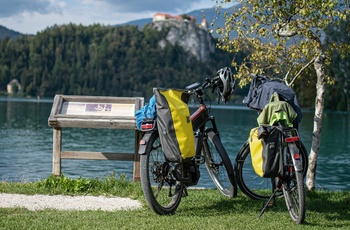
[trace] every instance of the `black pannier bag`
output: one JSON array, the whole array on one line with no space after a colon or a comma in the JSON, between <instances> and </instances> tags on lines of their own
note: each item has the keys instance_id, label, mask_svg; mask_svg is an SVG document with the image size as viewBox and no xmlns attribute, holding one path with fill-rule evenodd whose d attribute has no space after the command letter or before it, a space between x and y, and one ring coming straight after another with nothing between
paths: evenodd
<instances>
[{"instance_id":1,"label":"black pannier bag","mask_svg":"<svg viewBox=\"0 0 350 230\"><path fill-rule=\"evenodd\" d=\"M252 163L255 173L261 177L267 178L271 178L276 177L281 175L283 169L282 154L283 149L282 132L275 126L266 126L262 125L258 127L251 130L249 140L249 144L251 153Z\"/></svg>"}]
</instances>

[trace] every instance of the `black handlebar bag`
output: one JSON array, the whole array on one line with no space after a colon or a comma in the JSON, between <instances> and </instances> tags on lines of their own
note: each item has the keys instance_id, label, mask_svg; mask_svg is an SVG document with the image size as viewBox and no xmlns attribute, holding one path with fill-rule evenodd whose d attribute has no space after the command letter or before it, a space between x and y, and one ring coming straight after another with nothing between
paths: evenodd
<instances>
[{"instance_id":1,"label":"black handlebar bag","mask_svg":"<svg viewBox=\"0 0 350 230\"><path fill-rule=\"evenodd\" d=\"M195 144L192 123L190 117L190 112L187 104L190 96L190 94L184 91L175 89L165 89L155 88L153 89L156 100L157 124L162 149L167 159L174 162L180 162L185 159L195 156Z\"/></svg>"}]
</instances>

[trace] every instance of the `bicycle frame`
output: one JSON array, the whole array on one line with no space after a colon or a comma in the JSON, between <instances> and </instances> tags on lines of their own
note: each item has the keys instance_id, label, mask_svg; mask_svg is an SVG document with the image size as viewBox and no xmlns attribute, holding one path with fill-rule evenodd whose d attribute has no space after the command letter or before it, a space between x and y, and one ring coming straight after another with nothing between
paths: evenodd
<instances>
[{"instance_id":1,"label":"bicycle frame","mask_svg":"<svg viewBox=\"0 0 350 230\"><path fill-rule=\"evenodd\" d=\"M203 140L203 134L209 131L213 131L219 137L219 133L216 124L215 117L211 116L209 116L209 113L205 104L201 104L197 110L192 114L190 118L192 122L193 126L193 129L196 133L196 138L198 139L196 149L196 157L200 157L202 148L201 150L202 145L201 144ZM206 127L206 123L210 120L212 127Z\"/></svg>"},{"instance_id":2,"label":"bicycle frame","mask_svg":"<svg viewBox=\"0 0 350 230\"><path fill-rule=\"evenodd\" d=\"M209 111L203 100L203 94L202 89L196 89L197 100L199 101L199 106L197 110L190 115L190 118L193 126L193 130L195 133L196 143L196 154L195 152L196 166L203 162L202 159L202 142L205 137L207 132L212 131L219 137L219 134L214 116L209 116ZM150 136L152 132L158 132L156 126L157 128L156 120L152 119L142 121L141 129L145 136L151 137ZM139 154L144 154L146 149L141 147L146 145L147 137L144 137L140 142ZM198 87L200 83L194 83L186 88L190 90L194 87ZM188 181L188 178L184 178L178 177L177 179L180 181ZM207 122L211 122L212 127L206 127Z\"/></svg>"},{"instance_id":3,"label":"bicycle frame","mask_svg":"<svg viewBox=\"0 0 350 230\"><path fill-rule=\"evenodd\" d=\"M297 143L299 140L299 135L297 129L293 128L294 129L290 129L283 132L283 134L286 134L286 136L284 139L284 140L288 147L288 149L290 152L291 157L296 171L302 171L303 169L302 162L301 164L300 154L296 145L296 141ZM293 133L295 133L295 135L290 135L291 131Z\"/></svg>"}]
</instances>

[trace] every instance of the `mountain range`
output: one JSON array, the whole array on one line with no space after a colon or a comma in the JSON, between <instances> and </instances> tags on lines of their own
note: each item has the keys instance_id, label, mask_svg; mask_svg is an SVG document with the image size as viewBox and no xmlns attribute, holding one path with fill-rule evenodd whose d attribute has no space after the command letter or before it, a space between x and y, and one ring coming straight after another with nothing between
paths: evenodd
<instances>
[{"instance_id":1,"label":"mountain range","mask_svg":"<svg viewBox=\"0 0 350 230\"><path fill-rule=\"evenodd\" d=\"M7 37L14 38L15 38L21 35L22 34L16 31L12 30L0 25L0 39L3 39Z\"/></svg>"}]
</instances>

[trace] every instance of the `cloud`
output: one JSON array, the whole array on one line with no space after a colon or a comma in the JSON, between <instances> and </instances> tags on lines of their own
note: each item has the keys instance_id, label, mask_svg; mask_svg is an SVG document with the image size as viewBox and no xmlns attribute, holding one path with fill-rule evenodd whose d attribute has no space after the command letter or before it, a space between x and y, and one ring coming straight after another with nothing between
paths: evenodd
<instances>
[{"instance_id":1,"label":"cloud","mask_svg":"<svg viewBox=\"0 0 350 230\"><path fill-rule=\"evenodd\" d=\"M97 5L101 5L103 4L110 7L115 11L120 12L138 13L147 12L171 12L188 10L191 6L202 1L200 0L193 0L189 1L185 0L104 0L100 1L92 0L83 0L83 2L88 3L93 3ZM211 3L214 5L214 2Z\"/></svg>"},{"instance_id":2,"label":"cloud","mask_svg":"<svg viewBox=\"0 0 350 230\"><path fill-rule=\"evenodd\" d=\"M195 8L201 7L205 8L209 6L213 6L217 0L190 0L192 1L184 0L0 0L0 18L6 18L27 15L25 16L57 14L61 15L65 14L69 14L73 11L78 12L91 12L91 15L102 12L102 14L131 14L135 15L139 14L141 15L149 12L182 13Z\"/></svg>"},{"instance_id":3,"label":"cloud","mask_svg":"<svg viewBox=\"0 0 350 230\"><path fill-rule=\"evenodd\" d=\"M33 34L50 26L70 23L86 25L90 25L95 23L99 23L105 25L115 25L138 19L147 18L151 18L153 14L159 12L168 13L173 15L187 13L196 9L210 8L216 5L219 0L0 0L0 25L22 33Z\"/></svg>"},{"instance_id":4,"label":"cloud","mask_svg":"<svg viewBox=\"0 0 350 230\"><path fill-rule=\"evenodd\" d=\"M0 18L4 18L23 14L32 14L37 13L41 14L58 13L62 13L62 4L60 4L60 2L52 0L13 0L8 1L6 0L0 0Z\"/></svg>"}]
</instances>

